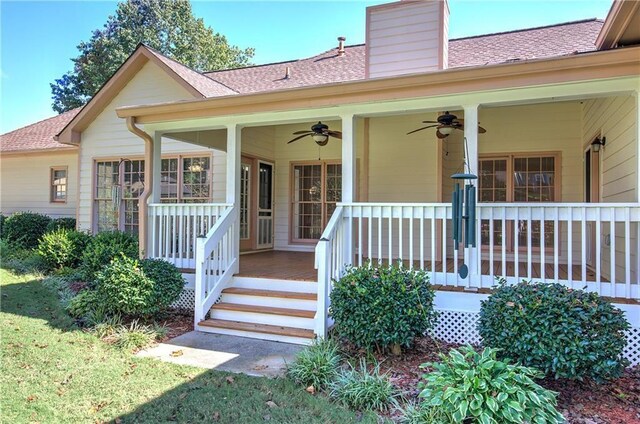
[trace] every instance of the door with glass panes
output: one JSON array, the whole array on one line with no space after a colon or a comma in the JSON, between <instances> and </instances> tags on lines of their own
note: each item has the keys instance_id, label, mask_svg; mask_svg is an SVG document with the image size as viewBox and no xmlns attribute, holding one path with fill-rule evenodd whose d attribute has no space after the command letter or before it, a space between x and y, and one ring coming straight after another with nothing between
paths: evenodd
<instances>
[{"instance_id":1,"label":"door with glass panes","mask_svg":"<svg viewBox=\"0 0 640 424\"><path fill-rule=\"evenodd\" d=\"M268 249L273 247L273 197L274 163L242 155L240 171L240 245L241 252L259 249Z\"/></svg>"},{"instance_id":2,"label":"door with glass panes","mask_svg":"<svg viewBox=\"0 0 640 424\"><path fill-rule=\"evenodd\" d=\"M311 161L302 163L291 163L291 242L296 243L315 243L321 237L322 233L341 198L342 168L339 161Z\"/></svg>"}]
</instances>

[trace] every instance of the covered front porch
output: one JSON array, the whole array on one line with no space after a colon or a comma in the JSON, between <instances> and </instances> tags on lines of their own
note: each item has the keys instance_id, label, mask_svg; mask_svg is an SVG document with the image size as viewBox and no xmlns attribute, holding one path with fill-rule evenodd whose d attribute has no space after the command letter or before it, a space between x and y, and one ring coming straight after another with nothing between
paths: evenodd
<instances>
[{"instance_id":1,"label":"covered front porch","mask_svg":"<svg viewBox=\"0 0 640 424\"><path fill-rule=\"evenodd\" d=\"M427 271L438 291L462 293L474 302L501 278L513 283L521 280L554 281L576 289L586 289L615 299L640 299L640 215L638 165L638 93L633 89L636 78L517 89L506 92L483 92L359 104L349 107L303 108L285 112L178 119L144 125L154 135L145 159L152 161L152 188L142 226L145 254L170 261L194 273L196 325L205 320L214 304L223 302L231 287L246 290L296 291L293 281L316 295L312 318L308 309L282 311L283 301L265 314L291 313L305 322L316 335L326 335L331 282L341 276L349 265L400 263ZM163 203L162 138L171 138L212 148L214 170L209 176L212 203ZM464 169L478 176L476 246L455 245L452 240L451 175ZM447 111L465 123L445 138L438 138L433 128L410 133ZM320 120L342 138L331 138L320 148L311 137L288 142ZM470 270L467 277L460 273L463 263ZM294 297L306 302L309 296L298 293ZM450 296L442 308L452 307Z\"/></svg>"}]
</instances>

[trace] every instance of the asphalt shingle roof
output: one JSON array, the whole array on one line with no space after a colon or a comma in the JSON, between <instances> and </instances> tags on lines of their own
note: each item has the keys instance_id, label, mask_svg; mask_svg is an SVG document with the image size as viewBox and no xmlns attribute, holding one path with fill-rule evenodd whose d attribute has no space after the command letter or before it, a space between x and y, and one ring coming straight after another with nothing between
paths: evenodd
<instances>
[{"instance_id":1,"label":"asphalt shingle roof","mask_svg":"<svg viewBox=\"0 0 640 424\"><path fill-rule=\"evenodd\" d=\"M339 56L335 48L305 59L212 72L201 74L151 49L153 54L205 97L213 97L269 91L365 79L365 44L345 46L345 55ZM595 41L603 25L603 20L590 19L534 28L449 40L449 68L483 66L516 61L556 57L592 51L596 50ZM81 110L78 108L52 118L21 128L0 136L0 152L63 148L68 146L58 143L53 139L73 118Z\"/></svg>"}]
</instances>

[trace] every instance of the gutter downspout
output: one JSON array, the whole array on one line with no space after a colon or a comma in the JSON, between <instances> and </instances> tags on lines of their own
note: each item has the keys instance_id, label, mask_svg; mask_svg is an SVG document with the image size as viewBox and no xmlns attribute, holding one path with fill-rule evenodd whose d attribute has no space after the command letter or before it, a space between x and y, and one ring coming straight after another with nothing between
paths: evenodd
<instances>
[{"instance_id":1,"label":"gutter downspout","mask_svg":"<svg viewBox=\"0 0 640 424\"><path fill-rule=\"evenodd\" d=\"M139 254L140 258L145 258L147 253L146 249L147 241L147 234L148 200L152 193L153 185L153 160L154 142L152 137L147 133L135 125L135 117L126 117L126 124L129 131L135 135L143 139L145 144L144 189L139 198Z\"/></svg>"}]
</instances>

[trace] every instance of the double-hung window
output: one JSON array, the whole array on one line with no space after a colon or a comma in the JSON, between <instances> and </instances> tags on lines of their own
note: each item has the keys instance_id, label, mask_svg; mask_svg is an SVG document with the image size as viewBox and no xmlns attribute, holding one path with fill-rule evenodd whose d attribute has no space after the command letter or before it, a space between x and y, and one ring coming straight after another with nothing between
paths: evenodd
<instances>
[{"instance_id":1,"label":"double-hung window","mask_svg":"<svg viewBox=\"0 0 640 424\"><path fill-rule=\"evenodd\" d=\"M67 190L68 186L67 175L67 167L51 167L50 186L50 201L53 203L65 203L67 199Z\"/></svg>"}]
</instances>

